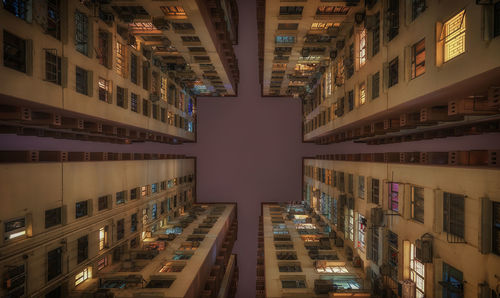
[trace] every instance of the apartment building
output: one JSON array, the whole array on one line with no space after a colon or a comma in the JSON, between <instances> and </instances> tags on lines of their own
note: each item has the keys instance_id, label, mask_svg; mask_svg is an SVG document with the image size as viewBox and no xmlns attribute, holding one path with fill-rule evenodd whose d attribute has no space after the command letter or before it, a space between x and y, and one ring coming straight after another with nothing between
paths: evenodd
<instances>
[{"instance_id":1,"label":"apartment building","mask_svg":"<svg viewBox=\"0 0 500 298\"><path fill-rule=\"evenodd\" d=\"M500 5L498 1L425 1L420 0L330 1L257 1L263 12L258 16L262 90L263 96L294 96L301 99L303 104L303 141L324 144L352 140L373 144L380 144L450 136L497 131L486 127L498 126L499 97Z\"/></svg>"},{"instance_id":2,"label":"apartment building","mask_svg":"<svg viewBox=\"0 0 500 298\"><path fill-rule=\"evenodd\" d=\"M39 1L13 0L0 3L0 44L0 78L2 83L0 87L1 121L5 132L23 135L36 135L88 140L128 143L135 141L152 141L176 144L196 141L196 96L232 96L236 94L239 73L233 47L237 40L237 7L235 1L169 1L165 3L151 0L137 1Z\"/></svg>"},{"instance_id":3,"label":"apartment building","mask_svg":"<svg viewBox=\"0 0 500 298\"><path fill-rule=\"evenodd\" d=\"M234 204L196 205L195 182L195 159L161 154L94 153L39 151L1 152L1 188L2 206L0 213L2 224L0 244L0 269L2 273L3 286L0 293L4 297L134 297L141 295L160 297L199 297L208 287L208 296L219 291L210 279L216 275L219 287L228 267L230 273L226 279L226 292L230 291L237 272L235 256L230 255L236 236L236 209Z\"/></svg>"},{"instance_id":4,"label":"apartment building","mask_svg":"<svg viewBox=\"0 0 500 298\"><path fill-rule=\"evenodd\" d=\"M320 220L325 222L335 243L351 257L353 266L358 264L363 270L364 280L370 283L373 297L498 297L500 284L499 217L500 207L498 182L500 174L494 163L486 164L478 156L495 156L499 152L463 151L459 152L413 152L365 154L342 154L321 156L304 160L303 205L311 210Z\"/></svg>"}]
</instances>

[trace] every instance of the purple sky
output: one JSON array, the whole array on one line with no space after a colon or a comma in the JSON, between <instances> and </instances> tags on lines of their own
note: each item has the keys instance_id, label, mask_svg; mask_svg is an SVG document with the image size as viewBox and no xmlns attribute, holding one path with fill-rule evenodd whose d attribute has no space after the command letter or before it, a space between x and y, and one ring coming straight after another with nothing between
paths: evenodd
<instances>
[{"instance_id":1,"label":"purple sky","mask_svg":"<svg viewBox=\"0 0 500 298\"><path fill-rule=\"evenodd\" d=\"M498 134L441 139L379 146L370 146L348 142L324 146L301 143L301 114L299 101L288 98L261 98L258 79L257 39L255 1L247 0L240 0L239 44L236 48L239 64L241 79L238 98L200 98L198 108L198 143L177 146L153 143L140 143L129 145L124 145L8 135L0 135L0 150L43 150L178 153L198 157L197 184L198 202L238 202L239 229L238 240L235 247L240 268L240 276L238 297L255 297L255 285L258 217L260 213L260 202L301 200L301 156L313 156L317 154L338 153L469 150L474 149L500 149L500 139Z\"/></svg>"}]
</instances>

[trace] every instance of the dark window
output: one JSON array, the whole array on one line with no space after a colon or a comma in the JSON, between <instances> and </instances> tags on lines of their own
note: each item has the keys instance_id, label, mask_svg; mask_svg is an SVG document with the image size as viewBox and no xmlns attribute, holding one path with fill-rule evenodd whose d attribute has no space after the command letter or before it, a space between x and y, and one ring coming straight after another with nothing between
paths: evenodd
<instances>
[{"instance_id":1,"label":"dark window","mask_svg":"<svg viewBox=\"0 0 500 298\"><path fill-rule=\"evenodd\" d=\"M47 263L47 277L48 281L49 281L60 275L62 272L62 247L61 249L60 247L55 249L48 252L47 257L48 258Z\"/></svg>"},{"instance_id":2,"label":"dark window","mask_svg":"<svg viewBox=\"0 0 500 298\"><path fill-rule=\"evenodd\" d=\"M102 78L99 78L98 83L99 100L107 102L111 100L110 83L111 82Z\"/></svg>"},{"instance_id":3,"label":"dark window","mask_svg":"<svg viewBox=\"0 0 500 298\"><path fill-rule=\"evenodd\" d=\"M61 286L58 286L58 287L54 289L45 295L45 298L61 298L63 297L62 294Z\"/></svg>"},{"instance_id":4,"label":"dark window","mask_svg":"<svg viewBox=\"0 0 500 298\"><path fill-rule=\"evenodd\" d=\"M174 30L194 30L194 28L192 24L190 23L172 23Z\"/></svg>"},{"instance_id":5,"label":"dark window","mask_svg":"<svg viewBox=\"0 0 500 298\"><path fill-rule=\"evenodd\" d=\"M500 255L500 202L493 202L492 206L493 211L492 209L493 216L492 217L493 221L492 234L493 232L492 238L493 248L492 250L494 254Z\"/></svg>"},{"instance_id":6,"label":"dark window","mask_svg":"<svg viewBox=\"0 0 500 298\"><path fill-rule=\"evenodd\" d=\"M88 95L88 71L77 66L76 67L76 91L79 93L83 94Z\"/></svg>"},{"instance_id":7,"label":"dark window","mask_svg":"<svg viewBox=\"0 0 500 298\"><path fill-rule=\"evenodd\" d=\"M353 181L354 179L353 174L348 174L348 192L349 194L353 194L354 185Z\"/></svg>"},{"instance_id":8,"label":"dark window","mask_svg":"<svg viewBox=\"0 0 500 298\"><path fill-rule=\"evenodd\" d=\"M137 213L135 213L131 215L131 232L136 232L137 230L137 224L138 222L137 217Z\"/></svg>"},{"instance_id":9,"label":"dark window","mask_svg":"<svg viewBox=\"0 0 500 298\"><path fill-rule=\"evenodd\" d=\"M494 6L494 37L499 36L500 36L500 2L496 2Z\"/></svg>"},{"instance_id":10,"label":"dark window","mask_svg":"<svg viewBox=\"0 0 500 298\"><path fill-rule=\"evenodd\" d=\"M388 27L387 28L387 36L389 41L390 41L398 35L399 31L399 0L388 0L388 5L386 13L386 18Z\"/></svg>"},{"instance_id":11,"label":"dark window","mask_svg":"<svg viewBox=\"0 0 500 298\"><path fill-rule=\"evenodd\" d=\"M415 20L426 8L425 0L412 0L412 20Z\"/></svg>"},{"instance_id":12,"label":"dark window","mask_svg":"<svg viewBox=\"0 0 500 298\"><path fill-rule=\"evenodd\" d=\"M348 105L349 111L352 111L354 108L354 94L353 90L350 90L348 93Z\"/></svg>"},{"instance_id":13,"label":"dark window","mask_svg":"<svg viewBox=\"0 0 500 298\"><path fill-rule=\"evenodd\" d=\"M123 107L124 108L126 107L125 100L126 95L125 93L125 89L121 87L117 86L117 100L116 102L117 106Z\"/></svg>"},{"instance_id":14,"label":"dark window","mask_svg":"<svg viewBox=\"0 0 500 298\"><path fill-rule=\"evenodd\" d=\"M281 6L280 9L280 15L301 15L303 10L303 6Z\"/></svg>"},{"instance_id":15,"label":"dark window","mask_svg":"<svg viewBox=\"0 0 500 298\"><path fill-rule=\"evenodd\" d=\"M138 112L138 95L134 93L131 93L131 110L134 112Z\"/></svg>"},{"instance_id":16,"label":"dark window","mask_svg":"<svg viewBox=\"0 0 500 298\"><path fill-rule=\"evenodd\" d=\"M88 201L81 201L76 203L76 208L75 217L78 218L89 215L88 214Z\"/></svg>"},{"instance_id":17,"label":"dark window","mask_svg":"<svg viewBox=\"0 0 500 298\"><path fill-rule=\"evenodd\" d=\"M143 89L148 90L149 90L149 67L145 66L142 67L143 71L142 75L143 81Z\"/></svg>"},{"instance_id":18,"label":"dark window","mask_svg":"<svg viewBox=\"0 0 500 298\"><path fill-rule=\"evenodd\" d=\"M278 26L278 30L297 30L298 28L298 23L279 23Z\"/></svg>"},{"instance_id":19,"label":"dark window","mask_svg":"<svg viewBox=\"0 0 500 298\"><path fill-rule=\"evenodd\" d=\"M398 57L395 57L389 64L389 78L388 87L391 87L397 84L398 82Z\"/></svg>"},{"instance_id":20,"label":"dark window","mask_svg":"<svg viewBox=\"0 0 500 298\"><path fill-rule=\"evenodd\" d=\"M379 179L372 179L372 203L379 204Z\"/></svg>"},{"instance_id":21,"label":"dark window","mask_svg":"<svg viewBox=\"0 0 500 298\"><path fill-rule=\"evenodd\" d=\"M57 208L56 208L48 210L45 211L45 228L49 228L60 224L62 223L62 216L61 207Z\"/></svg>"},{"instance_id":22,"label":"dark window","mask_svg":"<svg viewBox=\"0 0 500 298\"><path fill-rule=\"evenodd\" d=\"M121 191L116 193L116 203L117 205L125 203L126 191Z\"/></svg>"},{"instance_id":23,"label":"dark window","mask_svg":"<svg viewBox=\"0 0 500 298\"><path fill-rule=\"evenodd\" d=\"M60 13L60 1L58 0L48 0L47 3L47 16L46 33L60 40L61 36L60 23L61 18Z\"/></svg>"},{"instance_id":24,"label":"dark window","mask_svg":"<svg viewBox=\"0 0 500 298\"><path fill-rule=\"evenodd\" d=\"M420 187L412 186L411 191L411 213L412 219L413 219L419 222L424 223L424 189Z\"/></svg>"},{"instance_id":25,"label":"dark window","mask_svg":"<svg viewBox=\"0 0 500 298\"><path fill-rule=\"evenodd\" d=\"M45 77L47 81L60 85L61 85L61 57L58 56L54 54L49 51L45 51L46 55L45 56L46 60L45 71Z\"/></svg>"},{"instance_id":26,"label":"dark window","mask_svg":"<svg viewBox=\"0 0 500 298\"><path fill-rule=\"evenodd\" d=\"M455 268L443 262L442 275L443 280L439 283L442 287L442 298L456 298L463 297L463 273Z\"/></svg>"},{"instance_id":27,"label":"dark window","mask_svg":"<svg viewBox=\"0 0 500 298\"><path fill-rule=\"evenodd\" d=\"M388 183L389 191L389 195L388 199L389 207L388 205L389 210L391 210L395 212L398 212L399 208L399 184L397 183Z\"/></svg>"},{"instance_id":28,"label":"dark window","mask_svg":"<svg viewBox=\"0 0 500 298\"><path fill-rule=\"evenodd\" d=\"M155 183L151 185L151 189L152 193L156 193L158 190L158 183Z\"/></svg>"},{"instance_id":29,"label":"dark window","mask_svg":"<svg viewBox=\"0 0 500 298\"><path fill-rule=\"evenodd\" d=\"M133 200L138 198L139 188L133 188L135 189L131 189L130 192L130 200Z\"/></svg>"},{"instance_id":30,"label":"dark window","mask_svg":"<svg viewBox=\"0 0 500 298\"><path fill-rule=\"evenodd\" d=\"M339 175L339 189L341 192L345 192L345 176L343 172L340 172Z\"/></svg>"},{"instance_id":31,"label":"dark window","mask_svg":"<svg viewBox=\"0 0 500 298\"><path fill-rule=\"evenodd\" d=\"M388 240L387 238L388 244L388 262L390 270L390 274L389 276L395 281L399 280L398 279L398 235L392 232L393 231L388 231Z\"/></svg>"},{"instance_id":32,"label":"dark window","mask_svg":"<svg viewBox=\"0 0 500 298\"><path fill-rule=\"evenodd\" d=\"M100 211L106 209L108 209L108 196L102 196L98 198L98 210Z\"/></svg>"},{"instance_id":33,"label":"dark window","mask_svg":"<svg viewBox=\"0 0 500 298\"><path fill-rule=\"evenodd\" d=\"M379 97L380 76L380 75L379 71L372 76L372 99Z\"/></svg>"},{"instance_id":34,"label":"dark window","mask_svg":"<svg viewBox=\"0 0 500 298\"><path fill-rule=\"evenodd\" d=\"M84 14L76 10L75 15L75 46L77 51L85 55L88 55L88 17Z\"/></svg>"},{"instance_id":35,"label":"dark window","mask_svg":"<svg viewBox=\"0 0 500 298\"><path fill-rule=\"evenodd\" d=\"M78 238L77 242L78 244L77 262L78 264L82 262L88 258L88 235Z\"/></svg>"},{"instance_id":36,"label":"dark window","mask_svg":"<svg viewBox=\"0 0 500 298\"><path fill-rule=\"evenodd\" d=\"M152 104L152 113L153 119L158 119L158 105L156 104Z\"/></svg>"},{"instance_id":37,"label":"dark window","mask_svg":"<svg viewBox=\"0 0 500 298\"><path fill-rule=\"evenodd\" d=\"M411 75L412 79L417 77L425 73L425 54L426 56L425 47L425 39L422 39L422 40L412 46L411 53Z\"/></svg>"},{"instance_id":38,"label":"dark window","mask_svg":"<svg viewBox=\"0 0 500 298\"><path fill-rule=\"evenodd\" d=\"M354 72L354 44L352 43L349 47L349 57L344 60L345 69L346 71L346 75L347 79L349 79L353 76Z\"/></svg>"},{"instance_id":39,"label":"dark window","mask_svg":"<svg viewBox=\"0 0 500 298\"><path fill-rule=\"evenodd\" d=\"M4 66L26 73L26 41L4 30L3 33L3 43L4 57L3 55L4 62Z\"/></svg>"},{"instance_id":40,"label":"dark window","mask_svg":"<svg viewBox=\"0 0 500 298\"><path fill-rule=\"evenodd\" d=\"M282 288L304 288L306 287L305 280L301 280L303 279L299 280L282 280L281 282L282 284Z\"/></svg>"},{"instance_id":41,"label":"dark window","mask_svg":"<svg viewBox=\"0 0 500 298\"><path fill-rule=\"evenodd\" d=\"M200 40L198 36L181 36L182 41L185 42L200 42Z\"/></svg>"},{"instance_id":42,"label":"dark window","mask_svg":"<svg viewBox=\"0 0 500 298\"><path fill-rule=\"evenodd\" d=\"M451 242L463 240L465 235L465 197L462 195L455 194L444 192L443 195L443 230L452 236L456 236Z\"/></svg>"},{"instance_id":43,"label":"dark window","mask_svg":"<svg viewBox=\"0 0 500 298\"><path fill-rule=\"evenodd\" d=\"M110 44L109 37L109 33L103 30L99 30L98 39L97 58L99 59L99 63L104 66L108 67L109 59L108 54L109 56L109 48Z\"/></svg>"},{"instance_id":44,"label":"dark window","mask_svg":"<svg viewBox=\"0 0 500 298\"><path fill-rule=\"evenodd\" d=\"M130 67L131 75L131 82L133 83L138 84L138 59L136 55L132 54L131 55L131 63Z\"/></svg>"},{"instance_id":45,"label":"dark window","mask_svg":"<svg viewBox=\"0 0 500 298\"><path fill-rule=\"evenodd\" d=\"M374 56L379 52L380 46L380 12L377 12L375 15L375 25L372 30L373 30L373 37L372 52L372 56Z\"/></svg>"},{"instance_id":46,"label":"dark window","mask_svg":"<svg viewBox=\"0 0 500 298\"><path fill-rule=\"evenodd\" d=\"M162 191L167 189L167 183L166 181L162 181L160 184L160 188Z\"/></svg>"},{"instance_id":47,"label":"dark window","mask_svg":"<svg viewBox=\"0 0 500 298\"><path fill-rule=\"evenodd\" d=\"M30 5L31 1L25 0L3 0L3 8L13 14L17 17L22 19L27 21L28 15L31 9Z\"/></svg>"},{"instance_id":48,"label":"dark window","mask_svg":"<svg viewBox=\"0 0 500 298\"><path fill-rule=\"evenodd\" d=\"M166 122L166 110L165 108L161 108L160 111L160 118L162 119L159 119L163 122Z\"/></svg>"},{"instance_id":49,"label":"dark window","mask_svg":"<svg viewBox=\"0 0 500 298\"><path fill-rule=\"evenodd\" d=\"M149 102L145 99L143 99L142 103L143 103L142 107L142 111L144 116L149 116Z\"/></svg>"},{"instance_id":50,"label":"dark window","mask_svg":"<svg viewBox=\"0 0 500 298\"><path fill-rule=\"evenodd\" d=\"M7 291L3 294L7 294L3 297L9 298L20 297L25 297L26 277L26 269L24 264L17 266L10 266L6 267L4 288Z\"/></svg>"},{"instance_id":51,"label":"dark window","mask_svg":"<svg viewBox=\"0 0 500 298\"><path fill-rule=\"evenodd\" d=\"M117 240L119 240L123 238L124 236L124 219L122 219L117 221Z\"/></svg>"}]
</instances>

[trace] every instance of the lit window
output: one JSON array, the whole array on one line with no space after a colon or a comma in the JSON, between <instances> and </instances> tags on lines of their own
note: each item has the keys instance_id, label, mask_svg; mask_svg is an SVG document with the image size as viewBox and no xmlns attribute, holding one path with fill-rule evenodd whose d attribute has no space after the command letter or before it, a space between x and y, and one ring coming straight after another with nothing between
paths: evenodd
<instances>
[{"instance_id":1,"label":"lit window","mask_svg":"<svg viewBox=\"0 0 500 298\"><path fill-rule=\"evenodd\" d=\"M103 250L107 244L107 226L105 227L100 228L99 233L99 250Z\"/></svg>"},{"instance_id":2,"label":"lit window","mask_svg":"<svg viewBox=\"0 0 500 298\"><path fill-rule=\"evenodd\" d=\"M13 14L17 17L24 20L31 22L31 16L32 12L31 1L25 0L3 0L3 8Z\"/></svg>"},{"instance_id":3,"label":"lit window","mask_svg":"<svg viewBox=\"0 0 500 298\"><path fill-rule=\"evenodd\" d=\"M77 286L82 283L89 278L89 272L88 267L86 268L84 268L82 272L78 273L75 277L75 286Z\"/></svg>"},{"instance_id":4,"label":"lit window","mask_svg":"<svg viewBox=\"0 0 500 298\"><path fill-rule=\"evenodd\" d=\"M424 189L420 187L412 186L411 189L411 218L419 222L423 223L424 221Z\"/></svg>"},{"instance_id":5,"label":"lit window","mask_svg":"<svg viewBox=\"0 0 500 298\"><path fill-rule=\"evenodd\" d=\"M366 39L366 28L359 33L359 63L360 67L364 66L366 62L367 49L366 46L367 46Z\"/></svg>"},{"instance_id":6,"label":"lit window","mask_svg":"<svg viewBox=\"0 0 500 298\"><path fill-rule=\"evenodd\" d=\"M22 236L26 235L26 221L25 217L24 217L6 221L4 224L4 239L7 240L16 238Z\"/></svg>"},{"instance_id":7,"label":"lit window","mask_svg":"<svg viewBox=\"0 0 500 298\"><path fill-rule=\"evenodd\" d=\"M365 217L360 214L358 216L358 235L357 248L364 252L365 250L365 234L367 227L367 221Z\"/></svg>"},{"instance_id":8,"label":"lit window","mask_svg":"<svg viewBox=\"0 0 500 298\"><path fill-rule=\"evenodd\" d=\"M320 6L317 8L316 15L346 15L349 11L349 7L343 6Z\"/></svg>"},{"instance_id":9,"label":"lit window","mask_svg":"<svg viewBox=\"0 0 500 298\"><path fill-rule=\"evenodd\" d=\"M141 189L141 197L143 197L147 195L148 195L147 188L148 190L148 186L142 186Z\"/></svg>"},{"instance_id":10,"label":"lit window","mask_svg":"<svg viewBox=\"0 0 500 298\"><path fill-rule=\"evenodd\" d=\"M99 96L99 100L107 102L110 101L111 97L110 90L111 90L110 85L110 81L107 80L103 78L99 78L98 82Z\"/></svg>"},{"instance_id":11,"label":"lit window","mask_svg":"<svg viewBox=\"0 0 500 298\"><path fill-rule=\"evenodd\" d=\"M116 67L115 67L118 74L123 77L126 77L127 68L126 61L127 61L126 56L126 46L118 42L116 42Z\"/></svg>"},{"instance_id":12,"label":"lit window","mask_svg":"<svg viewBox=\"0 0 500 298\"><path fill-rule=\"evenodd\" d=\"M97 266L96 266L98 271L99 271L105 268L108 264L107 257L105 256L103 257L97 261Z\"/></svg>"},{"instance_id":13,"label":"lit window","mask_svg":"<svg viewBox=\"0 0 500 298\"><path fill-rule=\"evenodd\" d=\"M410 252L410 276L411 280L415 282L416 286L416 298L422 298L424 297L425 289L425 268L424 264L419 261L419 260L415 258L415 253L416 248L414 244L412 242Z\"/></svg>"},{"instance_id":14,"label":"lit window","mask_svg":"<svg viewBox=\"0 0 500 298\"><path fill-rule=\"evenodd\" d=\"M166 16L175 16L180 17L178 16L184 17L186 16L186 12L184 11L183 7L179 6L161 6L161 8Z\"/></svg>"},{"instance_id":15,"label":"lit window","mask_svg":"<svg viewBox=\"0 0 500 298\"><path fill-rule=\"evenodd\" d=\"M365 83L362 83L359 88L359 101L360 105L362 105L366 103L366 87Z\"/></svg>"},{"instance_id":16,"label":"lit window","mask_svg":"<svg viewBox=\"0 0 500 298\"><path fill-rule=\"evenodd\" d=\"M412 46L411 53L411 75L412 79L413 79L425 73L425 39L422 39L422 40Z\"/></svg>"},{"instance_id":17,"label":"lit window","mask_svg":"<svg viewBox=\"0 0 500 298\"><path fill-rule=\"evenodd\" d=\"M311 24L311 30L325 30L334 27L339 27L340 25L340 23L336 23L328 22L329 23L323 22L316 22Z\"/></svg>"},{"instance_id":18,"label":"lit window","mask_svg":"<svg viewBox=\"0 0 500 298\"><path fill-rule=\"evenodd\" d=\"M161 80L161 84L160 89L161 99L166 102L167 102L168 98L167 97L168 90L167 77L162 77Z\"/></svg>"},{"instance_id":19,"label":"lit window","mask_svg":"<svg viewBox=\"0 0 500 298\"><path fill-rule=\"evenodd\" d=\"M389 205L389 209L393 211L398 212L399 194L399 184L397 183L389 183L389 199L388 197Z\"/></svg>"},{"instance_id":20,"label":"lit window","mask_svg":"<svg viewBox=\"0 0 500 298\"><path fill-rule=\"evenodd\" d=\"M444 43L444 61L446 62L456 57L465 52L465 36L466 26L465 9L459 13L446 22L443 27Z\"/></svg>"},{"instance_id":21,"label":"lit window","mask_svg":"<svg viewBox=\"0 0 500 298\"><path fill-rule=\"evenodd\" d=\"M326 96L328 96L332 95L332 71L331 67L328 67L328 70L326 75L325 86L326 84L325 88Z\"/></svg>"}]
</instances>

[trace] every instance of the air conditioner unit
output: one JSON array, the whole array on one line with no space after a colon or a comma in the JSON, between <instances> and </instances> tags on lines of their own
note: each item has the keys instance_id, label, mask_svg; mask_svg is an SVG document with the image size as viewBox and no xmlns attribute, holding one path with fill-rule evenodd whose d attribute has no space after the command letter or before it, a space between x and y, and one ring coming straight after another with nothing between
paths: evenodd
<instances>
[{"instance_id":1,"label":"air conditioner unit","mask_svg":"<svg viewBox=\"0 0 500 298\"><path fill-rule=\"evenodd\" d=\"M150 101L155 102L159 101L160 98L158 94L154 93L150 93L150 96L149 97Z\"/></svg>"},{"instance_id":2,"label":"air conditioner unit","mask_svg":"<svg viewBox=\"0 0 500 298\"><path fill-rule=\"evenodd\" d=\"M432 238L425 238L421 239L417 239L415 242L415 255L416 259L423 263L432 263L433 256L432 243Z\"/></svg>"},{"instance_id":3,"label":"air conditioner unit","mask_svg":"<svg viewBox=\"0 0 500 298\"><path fill-rule=\"evenodd\" d=\"M402 297L405 298L415 298L416 296L416 283L410 280L404 280L402 284Z\"/></svg>"},{"instance_id":4,"label":"air conditioner unit","mask_svg":"<svg viewBox=\"0 0 500 298\"><path fill-rule=\"evenodd\" d=\"M372 208L371 211L371 221L372 225L377 227L383 225L384 216L383 209L378 207L376 208Z\"/></svg>"},{"instance_id":5,"label":"air conditioner unit","mask_svg":"<svg viewBox=\"0 0 500 298\"><path fill-rule=\"evenodd\" d=\"M365 21L364 25L366 29L370 30L376 27L378 19L377 19L375 15L368 15L365 17Z\"/></svg>"},{"instance_id":6,"label":"air conditioner unit","mask_svg":"<svg viewBox=\"0 0 500 298\"><path fill-rule=\"evenodd\" d=\"M364 12L362 13L355 13L354 19L357 25L358 23L358 25L362 24L365 19L365 14Z\"/></svg>"}]
</instances>

